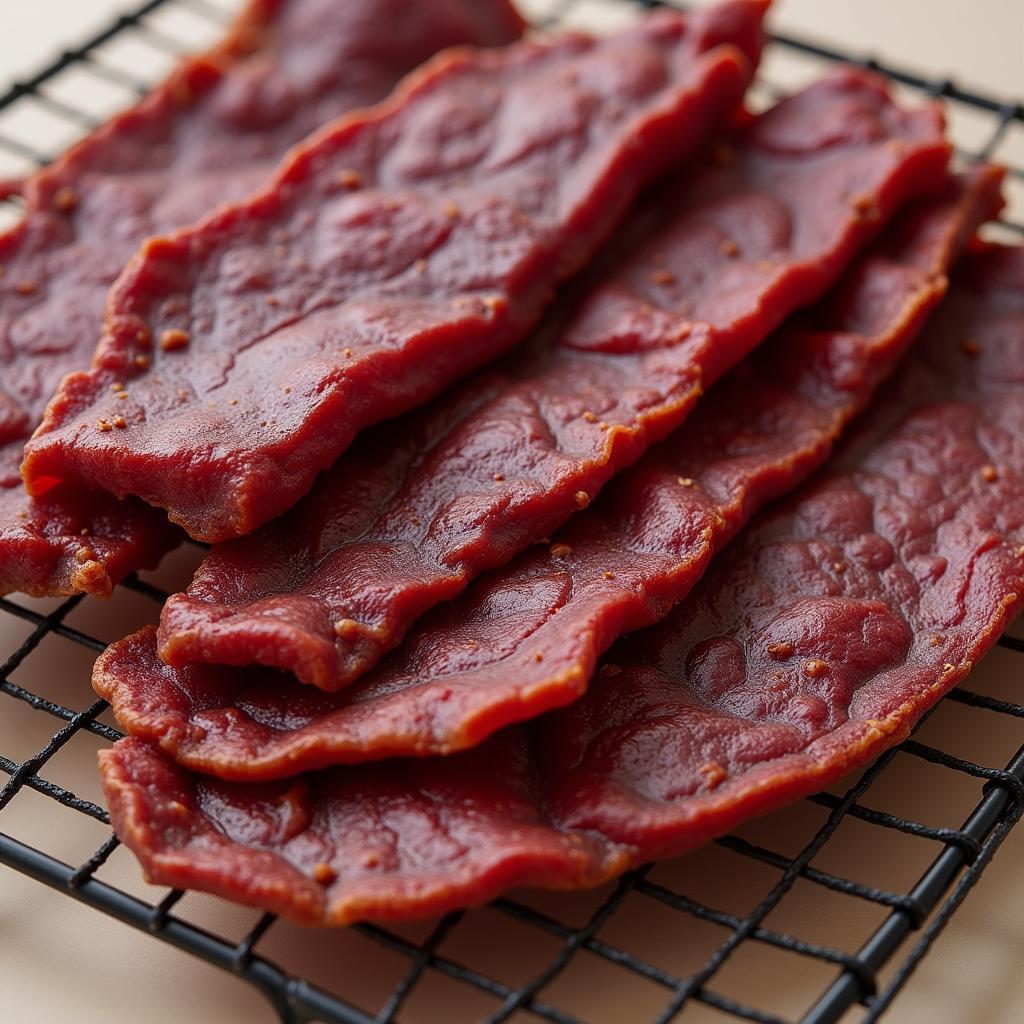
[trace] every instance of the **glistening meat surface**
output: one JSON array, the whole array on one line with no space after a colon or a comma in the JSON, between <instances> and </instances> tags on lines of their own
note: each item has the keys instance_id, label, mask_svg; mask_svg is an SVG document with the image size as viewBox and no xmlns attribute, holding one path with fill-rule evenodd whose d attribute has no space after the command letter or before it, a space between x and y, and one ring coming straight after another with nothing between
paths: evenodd
<instances>
[{"instance_id":1,"label":"glistening meat surface","mask_svg":"<svg viewBox=\"0 0 1024 1024\"><path fill-rule=\"evenodd\" d=\"M44 595L84 590L105 595L127 572L153 564L181 536L160 513L135 500L117 501L106 490L69 496L53 493L34 501L25 496L19 471L24 442L42 418L45 405L65 372L87 368L102 331L104 299L125 262L146 236L187 224L220 202L238 199L262 181L289 147L327 119L384 97L401 76L443 47L458 43L501 44L518 36L521 22L505 0L447 0L410 7L399 0L251 0L226 40L210 54L187 61L131 111L112 120L20 186L27 204L24 218L0 239L0 593L18 590ZM113 425L127 411L121 390L111 393Z\"/></svg>"},{"instance_id":2,"label":"glistening meat surface","mask_svg":"<svg viewBox=\"0 0 1024 1024\"><path fill-rule=\"evenodd\" d=\"M734 0L690 17L658 11L622 34L602 40L579 36L516 43L501 51L452 51L408 78L387 102L334 123L293 151L266 188L182 231L148 240L112 288L93 370L66 378L27 450L22 472L32 494L65 481L136 495L163 508L194 537L212 541L245 534L292 505L363 427L426 401L450 382L523 339L562 278L580 267L626 211L640 188L693 148L740 99L759 51L763 0ZM112 384L123 383L125 401L112 396Z\"/></svg>"},{"instance_id":3,"label":"glistening meat surface","mask_svg":"<svg viewBox=\"0 0 1024 1024\"><path fill-rule=\"evenodd\" d=\"M620 231L593 272L588 272L527 347L419 412L367 433L330 469L298 507L253 535L215 548L185 593L171 598L161 617L161 658L175 667L200 661L239 665L259 663L294 672L300 679L330 691L350 683L399 642L416 618L464 588L475 574L507 561L591 502L605 482L684 421L704 389L770 333L790 311L824 293L862 244L881 228L907 196L926 192L939 182L947 154L940 111L934 105L910 113L896 107L875 77L843 69L783 102L655 191Z\"/></svg>"},{"instance_id":4,"label":"glistening meat surface","mask_svg":"<svg viewBox=\"0 0 1024 1024\"><path fill-rule=\"evenodd\" d=\"M979 223L998 209L1000 172L987 167L950 181L945 197L909 208L848 273L833 295L783 330L709 394L687 426L652 451L553 539L476 582L463 596L433 613L379 669L341 694L319 694L276 671L200 666L176 670L159 662L152 626L110 647L96 663L94 683L128 733L153 741L188 767L233 779L267 779L341 762L444 753L475 745L497 729L571 702L585 690L599 656L620 633L654 623L680 601L705 570L712 556L767 500L791 489L824 461L837 437L891 370L943 293L947 267Z\"/></svg>"},{"instance_id":5,"label":"glistening meat surface","mask_svg":"<svg viewBox=\"0 0 1024 1024\"><path fill-rule=\"evenodd\" d=\"M99 755L115 828L157 883L208 890L309 923L330 924L427 915L486 900L512 885L572 887L595 884L635 863L689 849L749 817L823 787L905 736L919 716L964 676L1020 608L1024 579L1024 249L983 252L958 269L957 285L904 371L878 403L835 465L750 528L669 620L617 647L597 685L577 704L524 727L504 731L477 749L454 756L339 768L276 783L232 784L191 774L139 739L126 739Z\"/></svg>"}]
</instances>

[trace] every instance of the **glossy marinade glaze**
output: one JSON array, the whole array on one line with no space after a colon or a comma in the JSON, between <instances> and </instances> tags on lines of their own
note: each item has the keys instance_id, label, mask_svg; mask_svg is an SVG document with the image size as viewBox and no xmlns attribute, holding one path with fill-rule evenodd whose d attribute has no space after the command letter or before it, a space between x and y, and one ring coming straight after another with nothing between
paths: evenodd
<instances>
[{"instance_id":1,"label":"glossy marinade glaze","mask_svg":"<svg viewBox=\"0 0 1024 1024\"><path fill-rule=\"evenodd\" d=\"M733 0L690 17L658 11L621 34L602 40L576 36L521 42L499 51L451 51L409 77L386 103L336 122L293 151L266 188L182 231L148 240L112 288L93 371L66 377L27 450L21 472L33 494L76 482L138 496L163 508L194 537L214 541L247 533L292 505L364 427L422 403L456 378L490 360L524 337L563 278L581 266L624 214L641 187L695 147L742 96L760 49L764 0ZM124 401L110 397L113 383L123 384Z\"/></svg>"},{"instance_id":2,"label":"glossy marinade glaze","mask_svg":"<svg viewBox=\"0 0 1024 1024\"><path fill-rule=\"evenodd\" d=\"M720 560L676 615L614 649L596 686L577 704L456 756L341 768L274 783L231 784L189 774L140 739L126 739L99 755L114 826L157 883L209 890L311 924L425 916L485 900L512 885L567 887L596 884L638 862L688 849L754 815L821 788L902 739L922 713L965 676L1020 608L1024 584L1024 249L974 253L958 270L955 287L914 354L833 465L780 507L768 511Z\"/></svg>"},{"instance_id":3,"label":"glossy marinade glaze","mask_svg":"<svg viewBox=\"0 0 1024 1024\"><path fill-rule=\"evenodd\" d=\"M131 110L99 128L60 159L19 185L27 206L23 219L0 239L0 594L19 589L38 595L84 591L106 595L127 572L151 565L182 536L162 515L137 500L116 501L105 491L49 494L33 501L24 494L19 468L25 440L42 419L45 405L65 373L87 368L101 334L105 294L143 238L187 224L221 202L238 199L264 180L289 147L329 118L383 98L402 76L441 48L460 43L503 44L517 37L523 24L505 0L443 0L411 10L397 0L251 0L224 41L207 55L187 60ZM120 389L112 392L114 425L125 411Z\"/></svg>"},{"instance_id":4,"label":"glossy marinade glaze","mask_svg":"<svg viewBox=\"0 0 1024 1024\"><path fill-rule=\"evenodd\" d=\"M823 294L866 240L880 230L906 198L926 193L940 183L947 154L938 107L907 111L896 106L875 76L842 69L783 102L737 133L718 141L706 158L674 175L645 200L524 350L470 379L425 409L362 436L292 511L249 537L214 548L184 594L172 596L161 615L160 656L176 668L198 661L238 665L258 663L293 672L303 681L331 691L349 684L398 643L418 616L459 592L481 571L503 564L592 502L603 485L686 419L704 389L775 329L787 314Z\"/></svg>"},{"instance_id":5,"label":"glossy marinade glaze","mask_svg":"<svg viewBox=\"0 0 1024 1024\"><path fill-rule=\"evenodd\" d=\"M704 573L713 555L769 500L791 489L825 460L836 440L894 366L944 292L947 270L969 236L999 208L1000 170L981 168L948 181L945 196L909 207L818 306L798 316L710 393L688 424L652 451L552 540L477 581L464 595L428 616L399 649L363 680L339 694L317 694L279 671L198 666L175 670L159 662L152 626L108 648L95 665L94 685L128 733L153 741L183 765L230 779L268 779L335 764L413 755L446 754L478 744L496 730L569 703L585 692L599 657L617 636L663 618Z\"/></svg>"}]
</instances>

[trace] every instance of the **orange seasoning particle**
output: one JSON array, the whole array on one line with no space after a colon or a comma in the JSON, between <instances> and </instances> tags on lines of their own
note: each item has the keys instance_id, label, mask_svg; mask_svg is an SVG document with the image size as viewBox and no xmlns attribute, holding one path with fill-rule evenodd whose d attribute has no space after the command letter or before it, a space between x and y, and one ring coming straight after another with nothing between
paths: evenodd
<instances>
[{"instance_id":1,"label":"orange seasoning particle","mask_svg":"<svg viewBox=\"0 0 1024 1024\"><path fill-rule=\"evenodd\" d=\"M67 185L58 189L54 196L54 204L57 209L65 213L69 213L77 207L78 203L78 196L75 190Z\"/></svg>"},{"instance_id":2,"label":"orange seasoning particle","mask_svg":"<svg viewBox=\"0 0 1024 1024\"><path fill-rule=\"evenodd\" d=\"M735 241L726 238L721 245L721 250L724 255L728 257L735 257L739 255L740 249L738 245Z\"/></svg>"},{"instance_id":3,"label":"orange seasoning particle","mask_svg":"<svg viewBox=\"0 0 1024 1024\"><path fill-rule=\"evenodd\" d=\"M864 219L870 221L875 221L879 219L881 215L879 208L873 199L869 196L862 194L858 194L851 198L851 207Z\"/></svg>"},{"instance_id":4,"label":"orange seasoning particle","mask_svg":"<svg viewBox=\"0 0 1024 1024\"><path fill-rule=\"evenodd\" d=\"M995 466L988 464L983 466L980 471L982 479L987 482L993 482L998 479L999 474Z\"/></svg>"},{"instance_id":5,"label":"orange seasoning particle","mask_svg":"<svg viewBox=\"0 0 1024 1024\"><path fill-rule=\"evenodd\" d=\"M328 885L337 878L337 874L330 864L324 862L320 862L315 865L312 870L313 877L316 882L323 885Z\"/></svg>"},{"instance_id":6,"label":"orange seasoning particle","mask_svg":"<svg viewBox=\"0 0 1024 1024\"><path fill-rule=\"evenodd\" d=\"M181 329L167 329L162 332L160 339L160 348L165 351L174 351L179 350L187 346L190 340L188 332Z\"/></svg>"},{"instance_id":7,"label":"orange seasoning particle","mask_svg":"<svg viewBox=\"0 0 1024 1024\"><path fill-rule=\"evenodd\" d=\"M589 505L590 501L590 496L585 490L580 490L575 493L574 500L578 508L583 509Z\"/></svg>"},{"instance_id":8,"label":"orange seasoning particle","mask_svg":"<svg viewBox=\"0 0 1024 1024\"><path fill-rule=\"evenodd\" d=\"M569 556L572 554L572 550L571 546L561 543L556 543L551 546L550 551L551 555L556 558L564 558Z\"/></svg>"},{"instance_id":9,"label":"orange seasoning particle","mask_svg":"<svg viewBox=\"0 0 1024 1024\"><path fill-rule=\"evenodd\" d=\"M338 620L335 624L335 632L338 637L347 640L353 639L358 634L358 623L354 620L350 618L345 618Z\"/></svg>"},{"instance_id":10,"label":"orange seasoning particle","mask_svg":"<svg viewBox=\"0 0 1024 1024\"><path fill-rule=\"evenodd\" d=\"M16 285L16 290L19 294L26 295L31 295L37 291L38 285L34 282L26 280L23 280Z\"/></svg>"},{"instance_id":11,"label":"orange seasoning particle","mask_svg":"<svg viewBox=\"0 0 1024 1024\"><path fill-rule=\"evenodd\" d=\"M794 645L790 642L780 642L767 645L767 652L774 658L780 660L790 657L794 653L795 649Z\"/></svg>"},{"instance_id":12,"label":"orange seasoning particle","mask_svg":"<svg viewBox=\"0 0 1024 1024\"><path fill-rule=\"evenodd\" d=\"M700 766L698 770L703 777L709 789L716 789L727 777L727 772L717 761L709 761Z\"/></svg>"},{"instance_id":13,"label":"orange seasoning particle","mask_svg":"<svg viewBox=\"0 0 1024 1024\"><path fill-rule=\"evenodd\" d=\"M338 173L335 180L338 185L345 188L352 189L358 188L362 183L361 175L355 169L344 169Z\"/></svg>"}]
</instances>

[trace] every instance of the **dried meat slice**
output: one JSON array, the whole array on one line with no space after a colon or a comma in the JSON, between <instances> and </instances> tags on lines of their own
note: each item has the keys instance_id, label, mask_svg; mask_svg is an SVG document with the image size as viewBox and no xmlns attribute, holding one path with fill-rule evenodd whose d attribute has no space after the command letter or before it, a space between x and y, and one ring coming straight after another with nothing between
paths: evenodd
<instances>
[{"instance_id":1,"label":"dried meat slice","mask_svg":"<svg viewBox=\"0 0 1024 1024\"><path fill-rule=\"evenodd\" d=\"M964 242L999 205L1000 170L981 167L948 183L948 195L908 210L850 271L833 295L790 325L710 394L688 425L652 451L554 539L477 582L466 594L432 614L380 668L341 694L319 694L276 671L199 666L176 670L159 662L152 626L110 647L95 664L94 683L128 733L154 741L182 764L229 779L269 779L337 763L450 752L476 745L497 729L577 700L592 677L598 657L619 634L656 622L687 594L719 548L767 501L792 488L824 461L838 436L895 364L944 292L946 270Z\"/></svg>"},{"instance_id":2,"label":"dried meat slice","mask_svg":"<svg viewBox=\"0 0 1024 1024\"><path fill-rule=\"evenodd\" d=\"M1024 249L995 249L972 256L918 350L832 468L752 526L667 622L620 645L586 698L527 727L505 730L477 749L453 756L338 768L277 782L240 784L190 774L140 739L125 739L99 756L115 829L158 883L209 890L310 924L423 916L486 900L512 885L572 887L596 884L634 864L687 850L755 815L822 788L904 737L921 714L966 675L1021 607L1024 573Z\"/></svg>"},{"instance_id":3,"label":"dried meat slice","mask_svg":"<svg viewBox=\"0 0 1024 1024\"><path fill-rule=\"evenodd\" d=\"M19 471L24 441L42 418L45 404L66 372L88 366L101 330L104 299L126 260L146 236L188 223L222 201L239 199L265 178L289 147L327 119L384 97L402 76L439 49L458 43L499 44L517 38L522 24L506 0L442 0L410 9L398 0L251 0L226 40L208 55L188 60L133 109L109 122L19 187L26 199L25 218L0 238L0 528L0 594L15 590L46 594L86 591L106 595L126 573L152 564L182 536L161 513L134 499L118 502L105 491L27 499ZM113 392L112 430L126 409L123 388Z\"/></svg>"},{"instance_id":4,"label":"dried meat slice","mask_svg":"<svg viewBox=\"0 0 1024 1024\"><path fill-rule=\"evenodd\" d=\"M23 473L31 493L41 494L60 482L89 484L160 505L194 537L212 541L245 534L292 505L363 427L422 403L457 377L492 359L526 335L560 280L579 268L625 213L640 188L686 154L738 103L758 56L765 0L733 0L690 17L658 11L618 36L600 40L577 35L519 43L501 51L452 51L411 76L387 102L337 122L291 153L268 187L240 203L222 207L198 225L147 241L109 294L104 335L91 372L67 377L26 452ZM124 384L125 401L111 396L112 383Z\"/></svg>"},{"instance_id":5,"label":"dried meat slice","mask_svg":"<svg viewBox=\"0 0 1024 1024\"><path fill-rule=\"evenodd\" d=\"M171 598L161 616L160 656L174 667L200 661L239 665L259 663L293 672L303 681L331 691L349 684L398 643L416 618L464 588L477 573L503 563L590 503L607 480L685 420L703 390L771 332L792 310L822 295L853 256L904 201L938 183L947 154L938 107L907 112L894 105L877 77L843 69L784 101L655 192L609 245L604 267L591 272L528 347L420 412L366 434L330 469L298 507L253 535L215 548L185 593Z\"/></svg>"}]
</instances>

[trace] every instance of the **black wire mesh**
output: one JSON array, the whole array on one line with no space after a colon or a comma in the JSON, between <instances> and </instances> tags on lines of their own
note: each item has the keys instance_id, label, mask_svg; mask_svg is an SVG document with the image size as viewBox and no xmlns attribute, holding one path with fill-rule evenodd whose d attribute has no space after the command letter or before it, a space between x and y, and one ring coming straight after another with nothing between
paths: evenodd
<instances>
[{"instance_id":1,"label":"black wire mesh","mask_svg":"<svg viewBox=\"0 0 1024 1024\"><path fill-rule=\"evenodd\" d=\"M552 940L553 955L523 982L511 984L444 952L471 914L451 913L423 936L367 925L354 929L361 937L399 957L406 966L376 1010L331 992L289 972L258 952L277 923L272 915L263 915L238 941L206 930L174 910L184 894L172 890L157 902L141 899L97 877L120 845L112 833L80 864L75 865L0 831L0 862L81 902L238 976L260 991L284 1022L392 1022L431 976L440 976L490 999L483 1019L496 1023L522 1014L563 1024L579 1020L550 994L556 981L586 952L600 965L615 965L661 993L656 1022L673 1020L688 1004L704 1004L728 1018L779 1024L794 1018L815 1024L836 1021L860 1003L865 1021L875 1021L884 1013L1024 813L1024 745L999 769L911 739L884 755L842 793L817 795L806 802L825 816L803 847L784 854L736 834L716 841L718 851L771 871L775 881L747 914L730 913L687 896L659 880L651 865L632 871L599 897L583 924L570 924L522 899L499 899L489 909L505 921L504 929L523 928ZM0 693L61 724L39 751L20 760L0 754L0 770L9 777L0 794L0 812L21 792L33 791L106 826L110 822L103 807L46 778L43 773L57 753L81 735L112 743L121 733L102 719L108 705L97 699L78 710L36 692L47 687L24 667L49 638L58 637L89 653L102 651L105 641L67 623L84 600L77 596L46 609L31 601L0 599L0 612L23 623L28 632L0 668ZM29 100L82 132L98 119L50 93L50 86L72 68L129 92L144 92L149 78L104 59L103 46L128 34L153 51L173 56L192 48L152 18L173 6L216 28L230 13L210 0L150 0L0 97L0 113ZM976 782L981 795L960 827L938 826L871 807L864 801L898 762L910 759ZM747 986L726 983L726 963L750 943L827 967L831 981L813 1004L785 1017L727 993ZM699 921L718 930L710 952L693 971L672 971L607 940L608 926L631 899L678 915L680 928ZM917 882L901 891L875 887L813 865L828 845L841 846L848 821L869 826L865 857L877 852L883 835L899 834L935 847L937 854ZM834 895L845 909L864 903L882 912L882 921L855 952L807 940L766 924L798 884L814 886L817 900ZM858 61L913 89L940 96L989 119L983 140L964 155L970 158L998 157L1009 132L1024 126L1024 107L965 90L949 80L932 80L867 59ZM1012 723L1016 740L1024 740L1024 705L961 688L945 699L963 717L975 710ZM773 45L817 63L852 59L850 55L805 40L779 36ZM54 155L0 128L0 150L32 167ZM121 588L146 604L153 620L166 593L136 575ZM553 4L544 22L557 24L581 5L574 0ZM1004 636L1002 648L1024 654L1024 641ZM32 688L13 680L27 673L33 677ZM1022 234L1024 224L1007 222L1004 228ZM763 81L757 87L769 96L777 91ZM1024 178L1024 168L1011 166L1011 177ZM17 207L16 194L0 203ZM631 0L604 0L606 6Z\"/></svg>"}]
</instances>

